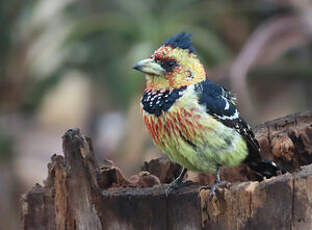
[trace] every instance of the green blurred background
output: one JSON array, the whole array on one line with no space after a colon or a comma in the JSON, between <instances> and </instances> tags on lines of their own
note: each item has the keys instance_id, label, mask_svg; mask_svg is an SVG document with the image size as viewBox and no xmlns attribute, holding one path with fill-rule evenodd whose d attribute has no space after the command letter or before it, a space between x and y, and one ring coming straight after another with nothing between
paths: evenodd
<instances>
[{"instance_id":1,"label":"green blurred background","mask_svg":"<svg viewBox=\"0 0 312 230\"><path fill-rule=\"evenodd\" d=\"M61 154L61 136L68 128L79 127L86 134L93 138L96 155L100 162L104 158L112 159L128 176L138 171L143 161L159 156L160 151L155 149L145 130L139 111L139 97L144 88L144 76L130 68L137 61L150 55L153 50L159 47L160 42L177 33L183 31L192 33L195 47L208 72L211 79L229 88L237 95L240 110L245 118L253 125L288 114L309 109L312 104L312 44L312 2L303 0L211 0L207 1L193 0L92 0L88 1L76 0L0 0L0 7L0 205L0 229L19 229L19 202L21 194L29 189L37 182L41 182L47 175L47 164L51 155L55 153Z\"/></svg>"}]
</instances>

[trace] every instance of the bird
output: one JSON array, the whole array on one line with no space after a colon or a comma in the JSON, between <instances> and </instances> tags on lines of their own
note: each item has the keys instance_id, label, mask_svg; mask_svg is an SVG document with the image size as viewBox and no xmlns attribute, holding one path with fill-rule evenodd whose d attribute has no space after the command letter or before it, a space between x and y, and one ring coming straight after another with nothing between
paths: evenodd
<instances>
[{"instance_id":1,"label":"bird","mask_svg":"<svg viewBox=\"0 0 312 230\"><path fill-rule=\"evenodd\" d=\"M262 158L260 154L260 146L251 128L240 114L236 106L236 98L229 90L215 83L209 79L207 73L196 52L189 33L181 32L162 42L160 48L156 49L148 58L138 61L132 68L144 73L146 81L146 87L141 98L141 110L146 127L153 140L154 144L161 149L163 153L167 154L171 160L183 166L180 174L169 186L166 191L167 196L173 190L182 186L187 183L183 180L187 170L216 174L216 178L212 186L202 186L211 190L208 197L213 198L216 188L224 183L220 178L220 171L222 167L233 167L243 163L258 173L261 177L270 178L287 172L272 161Z\"/></svg>"}]
</instances>

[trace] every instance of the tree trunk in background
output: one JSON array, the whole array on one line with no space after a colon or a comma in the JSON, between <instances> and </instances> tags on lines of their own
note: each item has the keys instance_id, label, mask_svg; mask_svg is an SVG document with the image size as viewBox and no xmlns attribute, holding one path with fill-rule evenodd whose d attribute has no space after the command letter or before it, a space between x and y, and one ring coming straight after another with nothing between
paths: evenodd
<instances>
[{"instance_id":1,"label":"tree trunk in background","mask_svg":"<svg viewBox=\"0 0 312 230\"><path fill-rule=\"evenodd\" d=\"M82 135L78 129L68 130L63 137L64 156L53 155L48 166L49 174L43 186L36 184L33 189L23 196L22 203L22 225L25 230L80 229L159 229L163 230L170 229L222 229L226 230L243 229L273 229L279 230L288 229L305 230L312 229L312 112L306 112L285 117L258 126L255 130L262 149L262 154L269 158L273 159L292 172L261 182L248 180L257 178L252 171L244 166L224 170L223 175L224 179L234 182L231 186L217 189L216 194L211 202L208 198L209 191L199 191L199 183L185 187L173 192L166 198L163 192L167 185L160 184L170 180L178 174L179 166L162 158L148 162L143 167L144 171L128 179L124 177L120 169L108 161L103 165L99 167L95 159L90 139ZM198 182L205 183L211 181L212 177L199 175Z\"/></svg>"}]
</instances>

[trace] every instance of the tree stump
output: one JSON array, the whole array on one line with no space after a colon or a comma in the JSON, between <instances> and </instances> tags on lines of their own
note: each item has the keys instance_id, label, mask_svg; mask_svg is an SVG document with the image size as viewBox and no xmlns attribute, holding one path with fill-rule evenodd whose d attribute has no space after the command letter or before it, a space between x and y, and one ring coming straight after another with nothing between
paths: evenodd
<instances>
[{"instance_id":1,"label":"tree stump","mask_svg":"<svg viewBox=\"0 0 312 230\"><path fill-rule=\"evenodd\" d=\"M291 172L281 176L258 182L255 174L245 166L224 170L223 178L233 182L230 186L217 189L216 194L211 202L208 198L209 191L199 191L199 184L211 181L212 176L201 175L197 178L199 182L172 192L167 198L164 193L167 183L177 175L180 167L166 159L162 158L147 162L143 167L143 171L136 175L126 179L119 168L109 161L99 167L95 159L90 139L82 135L78 129L68 130L63 137L63 145L64 157L59 155L53 155L48 166L49 174L43 186L36 184L22 199L22 225L25 230L35 230L106 229L171 229L218 229L222 230L261 229L281 230L285 229L308 230L312 228L312 111L288 116L262 124L255 129L257 137L261 145L263 155L276 161Z\"/></svg>"}]
</instances>

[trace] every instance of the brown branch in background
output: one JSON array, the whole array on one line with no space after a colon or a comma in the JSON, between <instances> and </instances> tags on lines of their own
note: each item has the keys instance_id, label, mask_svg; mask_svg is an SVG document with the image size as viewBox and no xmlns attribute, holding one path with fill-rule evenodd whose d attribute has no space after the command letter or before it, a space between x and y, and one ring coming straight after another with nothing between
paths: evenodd
<instances>
[{"instance_id":1,"label":"brown branch in background","mask_svg":"<svg viewBox=\"0 0 312 230\"><path fill-rule=\"evenodd\" d=\"M114 166L112 162L106 161L105 165L99 167L95 159L90 139L82 135L78 129L68 130L63 137L63 148L65 157L56 155L52 156L49 166L49 175L43 186L37 184L33 189L23 196L22 203L23 229L152 229L234 229L308 229L312 224L312 165L299 168L302 164L312 164L312 111L288 116L266 123L257 127L256 132L265 156L278 161L283 166L296 173L284 175L260 182L255 181L239 182L248 179L252 174L241 167L234 169L229 173L224 174L225 179L237 182L228 187L218 189L212 201L208 200L208 191L199 192L199 187L196 183L173 192L167 198L163 193L167 185L160 185L160 183L172 181L179 171L179 167L166 159L161 158L144 164L144 171L127 179L118 167ZM206 182L204 176L200 175L200 182Z\"/></svg>"},{"instance_id":2,"label":"brown branch in background","mask_svg":"<svg viewBox=\"0 0 312 230\"><path fill-rule=\"evenodd\" d=\"M229 76L233 90L237 95L242 106L241 107L242 112L246 114L248 113L252 114L252 111L247 111L248 108L253 108L248 91L247 82L247 75L250 69L256 64L262 64L271 62L282 55L287 50L297 45L308 42L308 38L306 33L306 29L303 22L299 16L288 16L284 17L274 18L258 27L256 31L252 34L245 44L242 50L234 61L229 71Z\"/></svg>"}]
</instances>

